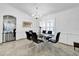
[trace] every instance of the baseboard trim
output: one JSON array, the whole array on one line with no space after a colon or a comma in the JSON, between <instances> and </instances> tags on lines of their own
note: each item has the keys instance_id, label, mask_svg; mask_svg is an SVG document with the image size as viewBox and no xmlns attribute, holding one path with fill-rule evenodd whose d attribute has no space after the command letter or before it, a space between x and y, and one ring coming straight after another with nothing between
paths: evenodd
<instances>
[{"instance_id":1,"label":"baseboard trim","mask_svg":"<svg viewBox=\"0 0 79 59\"><path fill-rule=\"evenodd\" d=\"M27 38L19 38L21 39L16 39L16 41L25 39Z\"/></svg>"},{"instance_id":2,"label":"baseboard trim","mask_svg":"<svg viewBox=\"0 0 79 59\"><path fill-rule=\"evenodd\" d=\"M73 47L73 45L66 44L61 42L59 42L59 43L69 46Z\"/></svg>"},{"instance_id":3,"label":"baseboard trim","mask_svg":"<svg viewBox=\"0 0 79 59\"><path fill-rule=\"evenodd\" d=\"M19 39L13 40L16 41L22 40L27 38L21 38ZM0 43L0 45L4 43L7 43L12 42L14 41L10 41L8 42L4 42Z\"/></svg>"},{"instance_id":4,"label":"baseboard trim","mask_svg":"<svg viewBox=\"0 0 79 59\"><path fill-rule=\"evenodd\" d=\"M62 44L73 47L73 45L66 44L61 42L58 43ZM17 41L22 40L27 38L21 38L19 39L14 40ZM9 41L12 42L14 41ZM4 42L7 43L9 42ZM1 42L0 44L2 44Z\"/></svg>"},{"instance_id":5,"label":"baseboard trim","mask_svg":"<svg viewBox=\"0 0 79 59\"><path fill-rule=\"evenodd\" d=\"M15 41L23 40L27 38L19 38L21 39L16 39ZM11 40L11 42L12 42L12 41Z\"/></svg>"}]
</instances>

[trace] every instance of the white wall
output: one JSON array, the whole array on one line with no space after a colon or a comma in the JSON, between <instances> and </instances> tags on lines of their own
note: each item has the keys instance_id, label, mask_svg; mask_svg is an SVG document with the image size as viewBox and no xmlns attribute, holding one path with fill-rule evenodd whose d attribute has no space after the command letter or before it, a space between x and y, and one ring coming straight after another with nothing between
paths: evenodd
<instances>
[{"instance_id":1,"label":"white wall","mask_svg":"<svg viewBox=\"0 0 79 59\"><path fill-rule=\"evenodd\" d=\"M55 14L56 20L56 29L58 33L60 30L61 33L60 42L67 43L65 44L73 45L73 42L79 42L79 7L76 7L78 8L74 8L66 11L61 12L57 14Z\"/></svg>"},{"instance_id":2,"label":"white wall","mask_svg":"<svg viewBox=\"0 0 79 59\"><path fill-rule=\"evenodd\" d=\"M25 38L26 37L25 33L26 29L29 30L27 28L23 28L22 23L24 21L31 21L31 17L30 17L26 14L12 7L7 4L0 4L0 43L2 43L2 38L3 24L3 16L6 15L11 15L16 17L16 38L17 40L21 38ZM30 29L30 28L29 27L29 29Z\"/></svg>"},{"instance_id":3,"label":"white wall","mask_svg":"<svg viewBox=\"0 0 79 59\"><path fill-rule=\"evenodd\" d=\"M79 7L76 7L71 9L63 11L62 11L58 13L50 14L46 16L45 16L40 20L42 20L46 21L51 19L51 20L55 19L56 21L56 32L61 32L60 39L59 41L66 44L73 45L73 42L79 42Z\"/></svg>"},{"instance_id":4,"label":"white wall","mask_svg":"<svg viewBox=\"0 0 79 59\"><path fill-rule=\"evenodd\" d=\"M56 19L56 31L59 32L60 31L61 32L60 41L61 42L68 44L73 45L74 40L75 41L79 42L79 25L78 27L79 23L79 7L75 8L68 10L60 12L61 13L51 14L49 15L47 19L47 16L46 16L40 20L43 20ZM27 30L31 29L37 32L39 32L35 30L38 29L39 24L36 22L40 22L39 21L35 22L37 20L33 21L35 20L31 20L33 19L25 13L22 12L6 4L0 4L0 44L2 41L2 37L3 23L3 16L6 15L10 15L15 16L17 21L16 26L17 24L16 29L16 33L17 31L16 36L16 38L17 40L21 38L25 38L26 37L25 32ZM23 28L22 23L24 21L31 21L36 23L33 23L32 28ZM35 26L33 25L38 24Z\"/></svg>"}]
</instances>

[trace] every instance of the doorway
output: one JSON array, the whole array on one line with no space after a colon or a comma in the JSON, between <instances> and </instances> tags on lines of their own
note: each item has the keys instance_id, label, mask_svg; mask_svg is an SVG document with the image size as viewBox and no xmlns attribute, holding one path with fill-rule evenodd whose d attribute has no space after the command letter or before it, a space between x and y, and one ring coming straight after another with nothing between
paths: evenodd
<instances>
[{"instance_id":1,"label":"doorway","mask_svg":"<svg viewBox=\"0 0 79 59\"><path fill-rule=\"evenodd\" d=\"M16 39L16 17L9 15L4 15L3 18L3 31L2 38L2 42L6 42L15 41Z\"/></svg>"}]
</instances>

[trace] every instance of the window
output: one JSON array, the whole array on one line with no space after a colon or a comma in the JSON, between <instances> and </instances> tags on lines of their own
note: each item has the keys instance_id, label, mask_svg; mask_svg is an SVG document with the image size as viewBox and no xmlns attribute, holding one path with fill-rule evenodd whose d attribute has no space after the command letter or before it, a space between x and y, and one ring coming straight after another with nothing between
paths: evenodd
<instances>
[{"instance_id":1,"label":"window","mask_svg":"<svg viewBox=\"0 0 79 59\"><path fill-rule=\"evenodd\" d=\"M42 21L40 22L41 32L44 30L46 30L46 32L51 31L52 31L52 34L55 34L55 28L56 28L55 24L55 20L48 20L46 21Z\"/></svg>"}]
</instances>

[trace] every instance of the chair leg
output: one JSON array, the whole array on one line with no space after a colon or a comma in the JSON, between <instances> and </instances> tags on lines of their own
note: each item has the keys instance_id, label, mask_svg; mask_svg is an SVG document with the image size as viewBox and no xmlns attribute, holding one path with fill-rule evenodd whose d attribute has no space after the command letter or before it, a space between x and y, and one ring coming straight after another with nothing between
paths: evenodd
<instances>
[{"instance_id":1,"label":"chair leg","mask_svg":"<svg viewBox=\"0 0 79 59\"><path fill-rule=\"evenodd\" d=\"M75 46L74 49L75 51Z\"/></svg>"}]
</instances>

